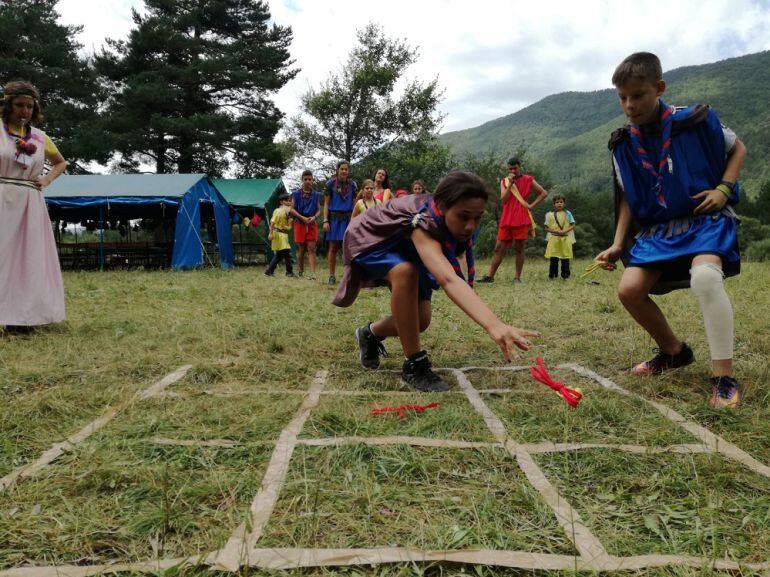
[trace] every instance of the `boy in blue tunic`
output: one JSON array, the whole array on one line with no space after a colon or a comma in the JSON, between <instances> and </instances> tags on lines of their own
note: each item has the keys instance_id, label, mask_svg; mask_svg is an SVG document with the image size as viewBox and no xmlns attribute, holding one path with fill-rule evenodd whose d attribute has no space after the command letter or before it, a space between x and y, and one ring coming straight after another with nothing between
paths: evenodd
<instances>
[{"instance_id":1,"label":"boy in blue tunic","mask_svg":"<svg viewBox=\"0 0 770 577\"><path fill-rule=\"evenodd\" d=\"M594 259L610 271L621 257L626 267L618 288L619 298L631 315L650 335L657 344L660 351L650 360L637 364L632 370L635 375L659 374L664 371L690 364L695 359L692 350L674 334L663 313L650 296L689 286L698 299L703 316L712 360L711 406L734 408L740 403L739 385L733 375L733 310L724 288L724 278L739 273L740 257L737 241L737 219L732 207L739 199L738 176L746 157L746 148L732 131L722 126L708 105L681 109L668 106L661 98L666 88L659 59L651 53L633 53L616 68L612 81L630 125L613 133L611 143L616 195L616 231L613 245Z\"/></svg>"}]
</instances>

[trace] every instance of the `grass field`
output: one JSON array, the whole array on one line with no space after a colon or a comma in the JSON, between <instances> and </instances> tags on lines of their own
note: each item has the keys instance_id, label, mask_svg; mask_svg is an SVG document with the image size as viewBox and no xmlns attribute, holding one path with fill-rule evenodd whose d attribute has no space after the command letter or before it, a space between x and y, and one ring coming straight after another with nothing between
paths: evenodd
<instances>
[{"instance_id":1,"label":"grass field","mask_svg":"<svg viewBox=\"0 0 770 577\"><path fill-rule=\"evenodd\" d=\"M249 508L275 458L285 428L296 416L319 368L329 371L317 404L304 416L273 512L259 533L258 548L332 548L413 547L428 550L512 550L547 556L580 556L572 537L473 404L454 373L445 373L453 389L442 396L409 392L399 384L400 347L389 340L381 372L364 372L358 365L352 330L389 311L386 290L366 291L349 310L331 307L332 288L304 279L266 278L258 268L230 271L65 273L68 322L27 336L0 336L0 477L15 472L113 407L121 409L112 421L39 472L0 491L0 572L31 566L95 565L200 556L223 547L240 523L253 532ZM528 367L540 355L558 378L587 394L576 411L521 371L502 371L499 349L441 293L434 294L433 324L423 338L436 367L488 367L464 373L512 441L534 447L547 443L596 443L592 449L533 452L532 459L611 556L674 555L749 563L770 563L770 479L722 455L667 452L630 453L612 445L643 445L657 449L700 442L642 400L660 402L770 466L770 395L767 388L770 353L768 263L747 263L741 276L727 282L736 312L736 372L744 387L744 407L732 413L708 408L708 350L695 297L683 290L659 299L676 330L695 349L697 363L661 378L632 378L626 369L651 355L652 342L630 319L614 295L619 273L599 273L588 279L548 282L545 262L529 260L522 285L514 286L508 260L493 285L481 285L478 292L506 322L541 331L535 347L514 362ZM243 569L244 573L305 575L522 574L520 570L438 562L289 570ZM620 395L557 364L579 363L643 398ZM441 406L421 414L370 416L370 408L439 401ZM192 365L183 378L143 401L134 397L182 365ZM641 570L644 575L699 575L711 572L706 563L701 568L667 567ZM398 436L400 441L386 445L372 439ZM204 571L185 567L171 573Z\"/></svg>"}]
</instances>

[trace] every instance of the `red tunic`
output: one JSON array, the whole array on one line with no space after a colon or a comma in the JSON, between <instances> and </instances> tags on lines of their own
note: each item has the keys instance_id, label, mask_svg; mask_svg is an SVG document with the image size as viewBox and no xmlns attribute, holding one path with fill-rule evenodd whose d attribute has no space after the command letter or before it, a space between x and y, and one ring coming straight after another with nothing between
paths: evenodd
<instances>
[{"instance_id":1,"label":"red tunic","mask_svg":"<svg viewBox=\"0 0 770 577\"><path fill-rule=\"evenodd\" d=\"M502 214L499 223L500 227L506 226L510 227L531 226L531 219L529 213L516 198L512 193L510 197L503 207ZM534 178L529 175L519 175L515 182L518 190L522 198L526 200L531 195L531 189ZM501 180L501 193L507 189L506 183L507 177Z\"/></svg>"}]
</instances>

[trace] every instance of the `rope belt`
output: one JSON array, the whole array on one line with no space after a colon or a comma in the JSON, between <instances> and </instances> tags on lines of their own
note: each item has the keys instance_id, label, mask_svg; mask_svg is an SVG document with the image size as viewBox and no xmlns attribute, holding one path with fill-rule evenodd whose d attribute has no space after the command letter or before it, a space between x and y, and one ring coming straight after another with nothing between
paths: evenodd
<instances>
[{"instance_id":1,"label":"rope belt","mask_svg":"<svg viewBox=\"0 0 770 577\"><path fill-rule=\"evenodd\" d=\"M0 177L0 184L8 184L40 190L40 188L36 185L34 181L26 179L20 179L8 177Z\"/></svg>"}]
</instances>

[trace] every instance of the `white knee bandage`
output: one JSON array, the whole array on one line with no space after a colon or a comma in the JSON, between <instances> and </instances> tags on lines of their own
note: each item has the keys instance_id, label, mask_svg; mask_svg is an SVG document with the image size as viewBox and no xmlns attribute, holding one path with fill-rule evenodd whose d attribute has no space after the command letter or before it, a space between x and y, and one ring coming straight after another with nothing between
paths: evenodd
<instances>
[{"instance_id":1,"label":"white knee bandage","mask_svg":"<svg viewBox=\"0 0 770 577\"><path fill-rule=\"evenodd\" d=\"M733 355L734 328L733 311L729 298L724 288L724 277L721 267L715 264L708 263L694 266L690 272L690 282L693 293L698 297L703 317L712 360L721 360L732 359Z\"/></svg>"}]
</instances>

